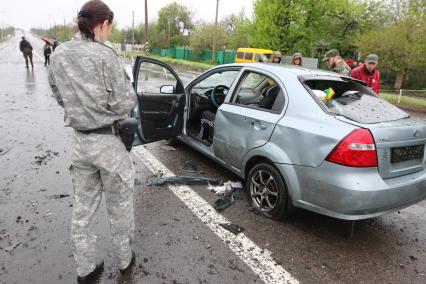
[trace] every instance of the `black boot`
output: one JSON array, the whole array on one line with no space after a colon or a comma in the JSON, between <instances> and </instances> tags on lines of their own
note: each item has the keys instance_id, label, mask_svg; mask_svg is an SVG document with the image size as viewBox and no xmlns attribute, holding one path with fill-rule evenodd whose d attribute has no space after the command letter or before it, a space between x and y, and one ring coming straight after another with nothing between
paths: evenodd
<instances>
[{"instance_id":1,"label":"black boot","mask_svg":"<svg viewBox=\"0 0 426 284\"><path fill-rule=\"evenodd\" d=\"M129 264L126 268L122 269L120 269L120 273L123 274L127 274L129 270L130 271L132 267L135 263L136 255L134 251L132 251L132 255L131 260Z\"/></svg>"},{"instance_id":2,"label":"black boot","mask_svg":"<svg viewBox=\"0 0 426 284\"><path fill-rule=\"evenodd\" d=\"M77 279L77 280L79 284L88 283L93 280L97 278L103 270L104 266L104 261L103 261L100 263L96 264L96 266L94 270L89 274L83 277L78 276Z\"/></svg>"}]
</instances>

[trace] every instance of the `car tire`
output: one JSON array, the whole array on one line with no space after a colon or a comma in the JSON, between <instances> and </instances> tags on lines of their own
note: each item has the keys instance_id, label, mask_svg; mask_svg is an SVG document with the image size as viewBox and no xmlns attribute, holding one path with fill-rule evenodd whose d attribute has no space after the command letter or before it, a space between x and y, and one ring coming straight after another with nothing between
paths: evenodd
<instances>
[{"instance_id":1,"label":"car tire","mask_svg":"<svg viewBox=\"0 0 426 284\"><path fill-rule=\"evenodd\" d=\"M273 166L267 163L261 163L254 166L249 173L246 180L246 189L251 203L254 208L263 215L269 218L278 220L286 218L289 214L289 196L285 182L278 170Z\"/></svg>"}]
</instances>

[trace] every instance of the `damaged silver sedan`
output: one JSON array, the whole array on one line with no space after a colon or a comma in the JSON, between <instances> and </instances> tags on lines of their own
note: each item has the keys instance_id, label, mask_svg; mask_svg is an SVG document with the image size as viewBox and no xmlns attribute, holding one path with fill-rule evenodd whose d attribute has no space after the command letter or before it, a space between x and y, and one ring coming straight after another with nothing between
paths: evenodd
<instances>
[{"instance_id":1,"label":"damaged silver sedan","mask_svg":"<svg viewBox=\"0 0 426 284\"><path fill-rule=\"evenodd\" d=\"M353 220L370 218L408 206L426 198L426 177L425 160L426 122L410 116L381 98L359 81L330 72L275 64L234 64L218 66L203 73L185 87L171 67L154 59L138 57L134 66L134 85L138 101L132 115L140 120L138 144L177 137L183 142L245 179L246 187L253 205L266 216L272 218L284 218L295 206L340 219Z\"/></svg>"}]
</instances>

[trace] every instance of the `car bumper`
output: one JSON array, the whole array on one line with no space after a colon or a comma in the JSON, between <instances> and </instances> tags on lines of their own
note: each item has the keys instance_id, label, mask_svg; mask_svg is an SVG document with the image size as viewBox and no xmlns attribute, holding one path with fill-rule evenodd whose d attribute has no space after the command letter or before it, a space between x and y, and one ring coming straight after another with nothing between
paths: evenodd
<instances>
[{"instance_id":1,"label":"car bumper","mask_svg":"<svg viewBox=\"0 0 426 284\"><path fill-rule=\"evenodd\" d=\"M340 219L355 220L371 218L409 206L426 198L426 170L395 178L381 179L377 168L354 168L341 166L328 162L324 162L318 168L279 164L276 164L286 180L293 202L295 206Z\"/></svg>"}]
</instances>

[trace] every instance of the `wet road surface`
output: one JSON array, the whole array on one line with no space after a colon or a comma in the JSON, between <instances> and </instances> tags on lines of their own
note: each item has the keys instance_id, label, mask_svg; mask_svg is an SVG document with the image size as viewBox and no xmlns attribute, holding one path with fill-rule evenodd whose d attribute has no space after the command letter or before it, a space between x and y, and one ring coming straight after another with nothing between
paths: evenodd
<instances>
[{"instance_id":1,"label":"wet road surface","mask_svg":"<svg viewBox=\"0 0 426 284\"><path fill-rule=\"evenodd\" d=\"M25 69L24 60L18 49L18 37L0 45L0 258L0 283L75 283L75 270L70 239L70 221L72 209L72 187L68 171L71 131L63 127L63 112L53 99L47 80L47 70L39 56L34 56L34 70ZM395 213L369 220L355 222L353 238L347 236L351 234L352 222L338 220L301 210L288 220L280 222L267 219L251 211L246 194L241 192L239 200L229 208L220 213L227 220L244 228L244 235L268 256L274 259L276 265L285 270L302 283L426 283L426 201ZM178 145L172 152L159 142L135 148L133 157L137 170L135 190L136 238L134 246L137 256L137 264L129 277L120 276L113 260L105 207L103 203L97 219L98 258L105 260L105 270L98 283L262 283L262 273L250 266L254 260L243 259L232 246L240 238L231 235L229 241L223 240L223 235L212 229L183 201L174 192L175 188L164 186L146 186L146 181L155 174L141 155L146 151L176 175L191 175L183 170L184 161L191 160L197 167L197 176L207 176L224 180L239 180L236 176L184 145ZM217 197L205 186L190 186L190 190L212 205ZM42 55L42 41L28 36L38 54Z\"/></svg>"}]
</instances>

